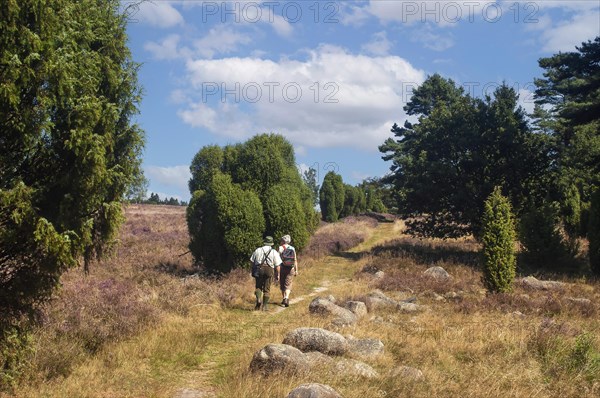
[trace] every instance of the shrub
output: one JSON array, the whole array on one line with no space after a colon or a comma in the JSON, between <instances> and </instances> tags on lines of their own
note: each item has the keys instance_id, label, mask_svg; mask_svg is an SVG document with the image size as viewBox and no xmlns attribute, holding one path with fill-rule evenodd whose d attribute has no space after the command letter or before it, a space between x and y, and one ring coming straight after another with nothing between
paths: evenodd
<instances>
[{"instance_id":1,"label":"shrub","mask_svg":"<svg viewBox=\"0 0 600 398\"><path fill-rule=\"evenodd\" d=\"M328 180L324 180L320 190L320 203L322 218L325 221L330 222L334 222L338 220L338 214L336 208L336 193L334 188L332 182Z\"/></svg>"},{"instance_id":2,"label":"shrub","mask_svg":"<svg viewBox=\"0 0 600 398\"><path fill-rule=\"evenodd\" d=\"M263 235L281 236L289 233L294 240L294 245L300 249L306 244L311 233L316 229L317 221L310 189L304 182L296 166L293 147L283 136L262 134L254 137L244 143L223 147L211 146L202 148L195 157L190 168L192 175L189 185L195 191L187 213L188 228L190 235L190 249L196 262L202 262L207 268L220 271L228 271L235 267L245 267L250 254L261 241Z\"/></svg>"},{"instance_id":3,"label":"shrub","mask_svg":"<svg viewBox=\"0 0 600 398\"><path fill-rule=\"evenodd\" d=\"M530 208L521 218L519 226L519 239L523 247L523 258L526 263L535 267L543 267L551 269L557 269L562 268L569 263L570 254L570 250L561 233L559 227L559 220L558 209L555 203L545 201L540 207L534 208Z\"/></svg>"},{"instance_id":4,"label":"shrub","mask_svg":"<svg viewBox=\"0 0 600 398\"><path fill-rule=\"evenodd\" d=\"M270 188L266 195L264 213L265 213L266 229L277 239L286 234L291 235L294 247L299 250L305 247L308 242L309 236L309 230L305 213L299 196L296 192L299 188L290 184L277 184Z\"/></svg>"},{"instance_id":5,"label":"shrub","mask_svg":"<svg viewBox=\"0 0 600 398\"><path fill-rule=\"evenodd\" d=\"M515 245L515 234L513 217L510 204L507 198L503 196L499 187L496 188L486 201L484 207L484 213L482 221L482 238L484 258L484 283L489 291L496 292L505 292L510 290L512 282L515 276L516 261L514 243Z\"/></svg>"},{"instance_id":6,"label":"shrub","mask_svg":"<svg viewBox=\"0 0 600 398\"><path fill-rule=\"evenodd\" d=\"M593 273L600 276L600 189L597 189L593 195L589 213L589 225L588 229L589 247L589 251L590 265Z\"/></svg>"},{"instance_id":7,"label":"shrub","mask_svg":"<svg viewBox=\"0 0 600 398\"><path fill-rule=\"evenodd\" d=\"M254 192L243 190L239 185L232 183L230 175L216 173L213 178L206 193L197 190L192 200L188 212L188 228L192 236L189 247L196 259L202 259L209 268L221 272L226 272L236 267L245 267L248 263L247 259L250 253L260 244L265 227L265 222L262 205L258 197Z\"/></svg>"}]
</instances>

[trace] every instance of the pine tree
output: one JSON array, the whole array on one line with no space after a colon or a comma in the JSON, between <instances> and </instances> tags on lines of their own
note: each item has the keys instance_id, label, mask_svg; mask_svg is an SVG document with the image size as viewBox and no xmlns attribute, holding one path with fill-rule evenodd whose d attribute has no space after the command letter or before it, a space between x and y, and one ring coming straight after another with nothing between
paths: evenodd
<instances>
[{"instance_id":1,"label":"pine tree","mask_svg":"<svg viewBox=\"0 0 600 398\"><path fill-rule=\"evenodd\" d=\"M515 241L515 234L513 217L510 204L507 198L503 196L499 187L496 187L493 192L485 202L482 223L482 238L484 258L484 282L487 288L491 292L505 292L509 291L516 272Z\"/></svg>"}]
</instances>

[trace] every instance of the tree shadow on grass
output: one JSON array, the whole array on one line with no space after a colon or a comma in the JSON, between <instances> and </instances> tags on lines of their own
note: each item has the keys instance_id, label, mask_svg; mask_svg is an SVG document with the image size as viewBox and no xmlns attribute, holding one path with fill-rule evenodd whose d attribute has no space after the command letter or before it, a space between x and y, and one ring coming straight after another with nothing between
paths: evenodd
<instances>
[{"instance_id":1,"label":"tree shadow on grass","mask_svg":"<svg viewBox=\"0 0 600 398\"><path fill-rule=\"evenodd\" d=\"M353 252L341 251L342 252L337 252L333 253L333 257L338 257L346 259L353 261L357 261L370 253L366 251L357 252Z\"/></svg>"},{"instance_id":2,"label":"tree shadow on grass","mask_svg":"<svg viewBox=\"0 0 600 398\"><path fill-rule=\"evenodd\" d=\"M371 250L370 254L382 258L411 258L418 263L432 265L441 262L447 262L466 265L472 267L477 268L481 267L481 248L479 244L469 241L462 242L452 241L431 241L412 238L400 238L375 247Z\"/></svg>"}]
</instances>

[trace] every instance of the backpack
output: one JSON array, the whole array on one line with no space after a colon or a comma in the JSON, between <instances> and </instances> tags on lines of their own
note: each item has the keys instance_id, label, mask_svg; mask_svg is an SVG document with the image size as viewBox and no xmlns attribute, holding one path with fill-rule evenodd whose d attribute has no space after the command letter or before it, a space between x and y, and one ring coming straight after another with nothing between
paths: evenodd
<instances>
[{"instance_id":1,"label":"backpack","mask_svg":"<svg viewBox=\"0 0 600 398\"><path fill-rule=\"evenodd\" d=\"M290 267L294 265L295 261L295 250L292 246L285 244L287 245L282 246L284 249L281 254L281 258L283 263L283 265L288 266Z\"/></svg>"}]
</instances>

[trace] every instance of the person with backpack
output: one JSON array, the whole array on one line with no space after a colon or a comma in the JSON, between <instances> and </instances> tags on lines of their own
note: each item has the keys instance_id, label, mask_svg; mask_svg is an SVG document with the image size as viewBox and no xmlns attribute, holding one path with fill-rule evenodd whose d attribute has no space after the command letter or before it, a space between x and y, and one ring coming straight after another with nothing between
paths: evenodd
<instances>
[{"instance_id":1,"label":"person with backpack","mask_svg":"<svg viewBox=\"0 0 600 398\"><path fill-rule=\"evenodd\" d=\"M279 280L279 272L282 261L278 251L273 249L274 239L270 236L266 236L263 245L255 250L250 258L252 265L252 275L255 279L255 289L256 301L255 310L260 310L267 311L270 297L270 289L274 279Z\"/></svg>"},{"instance_id":2,"label":"person with backpack","mask_svg":"<svg viewBox=\"0 0 600 398\"><path fill-rule=\"evenodd\" d=\"M290 235L285 235L281 238L279 250L282 261L281 271L279 280L280 282L280 288L282 293L283 299L281 304L289 308L289 296L291 292L292 282L293 276L298 276L298 266L295 248L291 244L291 239Z\"/></svg>"}]
</instances>

